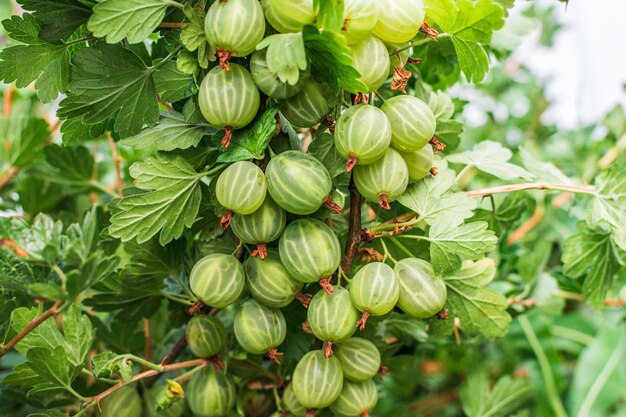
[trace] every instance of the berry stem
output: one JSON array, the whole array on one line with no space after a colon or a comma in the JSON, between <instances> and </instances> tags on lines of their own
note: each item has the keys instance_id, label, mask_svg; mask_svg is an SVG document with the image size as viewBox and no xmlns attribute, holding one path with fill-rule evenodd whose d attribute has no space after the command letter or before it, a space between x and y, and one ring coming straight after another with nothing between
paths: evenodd
<instances>
[{"instance_id":1,"label":"berry stem","mask_svg":"<svg viewBox=\"0 0 626 417\"><path fill-rule=\"evenodd\" d=\"M326 340L324 343L324 355L327 359L328 358L334 355L332 348L333 346L333 341L331 340Z\"/></svg>"},{"instance_id":2,"label":"berry stem","mask_svg":"<svg viewBox=\"0 0 626 417\"><path fill-rule=\"evenodd\" d=\"M225 215L221 217L220 221L220 225L224 230L228 229L234 215L234 214L235 213L228 209Z\"/></svg>"},{"instance_id":3,"label":"berry stem","mask_svg":"<svg viewBox=\"0 0 626 417\"><path fill-rule=\"evenodd\" d=\"M358 163L358 159L356 156L352 155L350 155L347 161L346 166L346 172L350 173Z\"/></svg>"},{"instance_id":4,"label":"berry stem","mask_svg":"<svg viewBox=\"0 0 626 417\"><path fill-rule=\"evenodd\" d=\"M230 71L230 67L229 62L230 58L234 57L235 55L228 51L224 50L219 47L216 47L216 52L219 59L219 66L227 72Z\"/></svg>"},{"instance_id":5,"label":"berry stem","mask_svg":"<svg viewBox=\"0 0 626 417\"><path fill-rule=\"evenodd\" d=\"M368 311L364 311L361 316L359 320L356 323L356 327L360 327L359 328L362 332L365 328L368 318L370 314Z\"/></svg>"},{"instance_id":6,"label":"berry stem","mask_svg":"<svg viewBox=\"0 0 626 417\"><path fill-rule=\"evenodd\" d=\"M381 194L380 195L380 200L378 204L383 210L391 210L391 207L388 201L388 197L387 194L383 193Z\"/></svg>"},{"instance_id":7,"label":"berry stem","mask_svg":"<svg viewBox=\"0 0 626 417\"><path fill-rule=\"evenodd\" d=\"M225 132L225 133L221 141L221 146L225 148L229 147L232 137L232 133L233 129L231 126L227 126L224 128Z\"/></svg>"},{"instance_id":8,"label":"berry stem","mask_svg":"<svg viewBox=\"0 0 626 417\"><path fill-rule=\"evenodd\" d=\"M262 260L266 259L268 255L266 243L257 243L256 246L256 250L255 248L252 252L250 256L257 257Z\"/></svg>"},{"instance_id":9,"label":"berry stem","mask_svg":"<svg viewBox=\"0 0 626 417\"><path fill-rule=\"evenodd\" d=\"M314 417L315 415L315 410L313 409L308 409L307 412L306 417Z\"/></svg>"},{"instance_id":10,"label":"berry stem","mask_svg":"<svg viewBox=\"0 0 626 417\"><path fill-rule=\"evenodd\" d=\"M329 295L334 291L334 288L330 281L331 279L331 277L327 277L329 278L326 278L319 280L319 283L323 290Z\"/></svg>"},{"instance_id":11,"label":"berry stem","mask_svg":"<svg viewBox=\"0 0 626 417\"><path fill-rule=\"evenodd\" d=\"M295 295L295 299L300 302L303 306L304 308L308 308L310 304L312 297L310 294L303 294L302 292L298 291Z\"/></svg>"},{"instance_id":12,"label":"berry stem","mask_svg":"<svg viewBox=\"0 0 626 417\"><path fill-rule=\"evenodd\" d=\"M328 209L337 213L341 213L342 210L340 206L334 202L332 196L329 195L326 200L325 200L323 205L328 208Z\"/></svg>"},{"instance_id":13,"label":"berry stem","mask_svg":"<svg viewBox=\"0 0 626 417\"><path fill-rule=\"evenodd\" d=\"M272 361L279 365L282 363L278 360L280 356L284 356L284 353L277 350L279 349L276 348L270 348L267 352L268 358Z\"/></svg>"}]
</instances>

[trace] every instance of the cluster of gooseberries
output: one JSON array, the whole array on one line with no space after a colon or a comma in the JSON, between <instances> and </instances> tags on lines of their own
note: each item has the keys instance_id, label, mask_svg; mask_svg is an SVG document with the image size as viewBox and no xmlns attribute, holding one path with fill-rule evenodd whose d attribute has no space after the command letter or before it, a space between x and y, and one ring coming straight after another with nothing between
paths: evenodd
<instances>
[{"instance_id":1,"label":"cluster of gooseberries","mask_svg":"<svg viewBox=\"0 0 626 417\"><path fill-rule=\"evenodd\" d=\"M372 262L359 269L343 286L330 283L340 267L342 253L340 243L333 229L318 219L322 210L343 211L332 199L333 181L324 163L301 149L273 153L265 165L242 160L231 164L215 180L215 196L226 212L220 224L244 244L254 246L247 257L213 252L196 263L190 274L190 289L200 302L215 309L235 309L234 320L228 326L217 316L196 314L186 326L190 352L203 359L224 355L231 334L243 350L253 355L262 355L280 365L282 354L279 349L288 332L282 309L295 301L307 308L307 329L320 341L300 359L285 387L281 387L283 409L294 416L303 417L328 406L338 416L365 416L377 403L377 391L373 379L381 366L381 356L373 341L353 335L365 328L369 316L385 316L397 307L405 313L418 318L428 318L441 311L446 301L446 285L436 277L429 262L414 258L401 259L392 267L384 262ZM346 167L361 195L385 209L404 192L408 184L421 180L431 172L434 151L429 144L435 132L436 118L427 104L412 95L400 95L387 99L379 108L362 99L382 86L390 77L394 67L405 63L409 54L389 54L416 36L425 18L421 0L346 0L342 33L351 49L353 65L359 72L365 91L347 91L355 96L357 104L345 108L341 103L335 120L327 121L338 153L346 159ZM211 125L225 129L222 145L228 148L233 130L247 126L256 116L262 99L278 103L285 118L297 128L312 128L327 120L337 99L326 85L315 79L308 65L292 77L283 80L267 66L267 51L255 49L269 30L285 34L298 32L316 19L312 0L216 0L207 11L205 28L207 39L221 60L203 79L199 93L200 111ZM186 390L186 402L194 415L206 417L227 416L236 404L236 384L227 371L196 373ZM178 407L167 416L178 417L182 411ZM120 395L132 396L137 393L120 390Z\"/></svg>"}]
</instances>

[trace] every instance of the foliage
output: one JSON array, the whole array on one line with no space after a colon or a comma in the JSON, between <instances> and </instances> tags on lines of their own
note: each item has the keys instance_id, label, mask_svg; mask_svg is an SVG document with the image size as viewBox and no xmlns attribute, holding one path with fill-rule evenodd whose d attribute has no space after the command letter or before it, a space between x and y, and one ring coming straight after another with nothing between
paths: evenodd
<instances>
[{"instance_id":1,"label":"foliage","mask_svg":"<svg viewBox=\"0 0 626 417\"><path fill-rule=\"evenodd\" d=\"M419 31L409 45L389 45L392 59L405 50L423 62L403 65L369 100L375 106L400 93L395 85L403 69L411 74L405 92L426 102L437 120L436 139L447 147L433 156L433 173L409 185L388 211L362 199L334 145L333 125L356 97L346 92L364 90L343 33L343 1L315 0L315 20L295 33L277 33L269 26L257 50L265 50L268 69L277 81L295 85L304 73L329 87L328 114L320 125L295 128L280 111L285 102L264 96L257 117L245 127L233 130L229 147L220 146L224 131L205 122L197 94L205 75L221 60L204 34L204 17L214 1L178 0L17 0L25 12L18 17L0 3L6 39L0 54L0 79L4 81L0 131L0 414L12 417L90 415L111 386L136 379L145 401L152 384L160 391L151 401L169 406L185 392L190 374L208 372L217 359L195 358L185 346L186 325L192 314L214 314L228 328L229 340L220 358L239 389L236 415L271 416L283 411L280 399L299 360L311 350L326 347L306 330L306 295L322 291L317 283L298 283L297 299L274 314L284 316L288 334L280 346L271 346L266 357L245 352L232 334L234 315L249 294L221 310L202 305L188 286L192 268L204 256L221 252L242 261L265 246L241 242L232 230L220 227L230 212L217 201L215 180L229 164L247 160L264 170L271 158L287 150L306 151L325 166L338 214L323 206L309 217L325 221L344 252L332 284L348 286L350 278L367 262L420 258L427 262L448 293L445 308L433 317L418 319L398 310L368 319L366 329L354 335L373 341L391 375L375 379L380 396L374 416L566 416L623 417L626 377L626 157L624 151L626 116L620 107L613 109L600 125L565 132L541 121L548 104L541 85L523 65L511 72L506 65L519 39L535 26L541 28L541 44L549 46L559 26L550 8L523 4L523 30L511 27L513 1L425 0L426 24L440 32L436 40ZM488 122L475 124L466 109L482 114ZM230 57L245 67L249 57ZM229 184L244 197L247 189ZM518 111L520 101L528 102L526 111ZM463 101L468 91L477 100Z\"/></svg>"}]
</instances>

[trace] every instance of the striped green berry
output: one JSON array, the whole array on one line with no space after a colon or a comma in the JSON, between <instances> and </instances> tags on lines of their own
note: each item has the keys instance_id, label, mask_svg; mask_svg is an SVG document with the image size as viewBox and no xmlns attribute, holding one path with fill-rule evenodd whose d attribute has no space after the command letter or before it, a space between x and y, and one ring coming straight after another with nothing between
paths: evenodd
<instances>
[{"instance_id":1,"label":"striped green berry","mask_svg":"<svg viewBox=\"0 0 626 417\"><path fill-rule=\"evenodd\" d=\"M391 124L392 134L391 142L393 147L401 151L408 152L413 152L423 148L432 138L436 129L436 122L434 114L428 105L421 100L415 97L407 95L400 95L392 98L386 101L381 107L387 116Z\"/></svg>"},{"instance_id":2,"label":"striped green berry","mask_svg":"<svg viewBox=\"0 0 626 417\"><path fill-rule=\"evenodd\" d=\"M255 82L259 89L269 97L277 99L285 99L293 96L300 91L310 76L310 68L307 66L306 70L297 72L297 82L291 83L287 80L281 80L276 73L269 68L267 62L267 49L263 49L252 54L250 61L250 71ZM282 36L291 36L289 35L279 35Z\"/></svg>"},{"instance_id":3,"label":"striped green berry","mask_svg":"<svg viewBox=\"0 0 626 417\"><path fill-rule=\"evenodd\" d=\"M265 16L269 23L278 31L282 33L295 32L300 32L305 25L314 23L316 18L313 6L313 0L262 0L261 2Z\"/></svg>"},{"instance_id":4,"label":"striped green berry","mask_svg":"<svg viewBox=\"0 0 626 417\"><path fill-rule=\"evenodd\" d=\"M279 242L279 253L281 261L290 276L301 282L308 283L324 279L332 275L339 266L341 254L340 244L335 234L327 225L320 221L311 219L299 219L289 224Z\"/></svg>"},{"instance_id":5,"label":"striped green berry","mask_svg":"<svg viewBox=\"0 0 626 417\"><path fill-rule=\"evenodd\" d=\"M357 166L354 170L354 180L358 189L369 201L378 202L380 207L386 210L391 208L389 203L395 200L404 193L408 184L408 168L406 163L398 151L390 147L383 157L372 164L363 166Z\"/></svg>"},{"instance_id":6,"label":"striped green berry","mask_svg":"<svg viewBox=\"0 0 626 417\"><path fill-rule=\"evenodd\" d=\"M100 417L142 417L142 398L133 386L126 386L105 397L100 403L101 412Z\"/></svg>"},{"instance_id":7,"label":"striped green berry","mask_svg":"<svg viewBox=\"0 0 626 417\"><path fill-rule=\"evenodd\" d=\"M341 393L334 403L330 405L330 409L339 416L354 417L368 416L370 411L375 407L378 400L378 394L376 385L372 379L360 382L345 381Z\"/></svg>"},{"instance_id":8,"label":"striped green berry","mask_svg":"<svg viewBox=\"0 0 626 417\"><path fill-rule=\"evenodd\" d=\"M360 80L368 88L360 93L368 93L377 90L384 84L388 77L390 62L389 54L385 45L381 40L373 36L369 36L362 41L352 46L352 54L353 67L359 71L360 75ZM353 93L359 93L359 91L349 91Z\"/></svg>"},{"instance_id":9,"label":"striped green berry","mask_svg":"<svg viewBox=\"0 0 626 417\"><path fill-rule=\"evenodd\" d=\"M337 359L333 357L326 358L323 351L319 350L313 350L304 355L297 365L293 373L293 379L292 386L297 400L304 408L323 408L328 406L334 402L340 394L343 386L343 373L340 365Z\"/></svg>"},{"instance_id":10,"label":"striped green berry","mask_svg":"<svg viewBox=\"0 0 626 417\"><path fill-rule=\"evenodd\" d=\"M245 281L245 273L242 265L234 256L226 254L212 254L203 258L196 263L192 269L189 281L191 290L202 302L212 307L219 308L223 308L228 306L238 299L244 289Z\"/></svg>"},{"instance_id":11,"label":"striped green berry","mask_svg":"<svg viewBox=\"0 0 626 417\"><path fill-rule=\"evenodd\" d=\"M199 92L198 101L201 112L206 120L213 126L226 129L226 135L223 140L222 145L226 147L230 142L230 135L233 129L238 129L247 125L253 120L260 106L260 94L250 73L243 67L237 64L230 64L230 69L227 71L218 66L209 71L203 80Z\"/></svg>"},{"instance_id":12,"label":"striped green berry","mask_svg":"<svg viewBox=\"0 0 626 417\"><path fill-rule=\"evenodd\" d=\"M388 149L391 142L391 127L387 118L381 110L371 105L365 104L360 104L350 108L342 114L337 122L335 130L335 141L337 152L348 160L347 167L348 173L356 164L365 165L373 163L382 157Z\"/></svg>"},{"instance_id":13,"label":"striped green berry","mask_svg":"<svg viewBox=\"0 0 626 417\"><path fill-rule=\"evenodd\" d=\"M258 255L261 259L265 259L267 252L265 248L265 243L274 241L282 235L286 225L286 212L281 208L267 195L265 200L261 206L254 212L248 215L236 214L233 218L231 224L233 233L243 242L249 244L256 244Z\"/></svg>"},{"instance_id":14,"label":"striped green berry","mask_svg":"<svg viewBox=\"0 0 626 417\"><path fill-rule=\"evenodd\" d=\"M328 99L330 92L327 85L318 83L310 77L303 86L300 92L293 96L280 102L280 107L281 111L287 120L292 124L301 127L311 127L320 123L331 110Z\"/></svg>"},{"instance_id":15,"label":"striped green berry","mask_svg":"<svg viewBox=\"0 0 626 417\"><path fill-rule=\"evenodd\" d=\"M334 352L341 365L345 378L354 381L364 381L373 378L379 371L381 364L381 358L380 353L376 346L370 341L366 339L357 337L353 337L335 346Z\"/></svg>"},{"instance_id":16,"label":"striped green berry","mask_svg":"<svg viewBox=\"0 0 626 417\"><path fill-rule=\"evenodd\" d=\"M385 263L379 262L374 262L364 266L355 275L350 284L350 292L352 303L359 311L364 312L358 323L363 331L369 315L379 316L389 313L395 306L398 300L399 294L399 284L393 269Z\"/></svg>"},{"instance_id":17,"label":"striped green berry","mask_svg":"<svg viewBox=\"0 0 626 417\"><path fill-rule=\"evenodd\" d=\"M380 14L379 19L373 31L374 35L389 43L398 43L407 42L415 37L424 21L425 13L422 0L380 0Z\"/></svg>"},{"instance_id":18,"label":"striped green berry","mask_svg":"<svg viewBox=\"0 0 626 417\"><path fill-rule=\"evenodd\" d=\"M194 355L201 358L209 358L216 355L226 346L227 340L227 332L225 327L221 320L216 317L204 315L195 315L189 322L187 326L186 335L189 348Z\"/></svg>"},{"instance_id":19,"label":"striped green berry","mask_svg":"<svg viewBox=\"0 0 626 417\"><path fill-rule=\"evenodd\" d=\"M358 317L358 312L352 304L349 291L341 287L335 287L333 292L328 294L322 289L313 297L308 308L307 315L307 320L313 334L319 339L327 342L326 353L328 356L332 354L331 347L334 342L339 343L350 338L355 332L355 323Z\"/></svg>"},{"instance_id":20,"label":"striped green berry","mask_svg":"<svg viewBox=\"0 0 626 417\"><path fill-rule=\"evenodd\" d=\"M369 36L376 24L380 13L378 0L345 0L344 7L344 23L342 29L342 33L346 39L347 43L351 45L360 42Z\"/></svg>"},{"instance_id":21,"label":"striped green berry","mask_svg":"<svg viewBox=\"0 0 626 417\"><path fill-rule=\"evenodd\" d=\"M328 171L320 161L311 155L300 151L286 151L272 158L266 169L265 174L267 179L269 194L276 203L290 213L301 215L310 215L319 209L329 197L332 189L332 180Z\"/></svg>"},{"instance_id":22,"label":"striped green berry","mask_svg":"<svg viewBox=\"0 0 626 417\"><path fill-rule=\"evenodd\" d=\"M406 313L419 318L427 318L434 315L443 309L447 298L447 291L445 282L441 279L435 276L432 266L428 262L415 258L407 258L398 262L394 268L395 272L400 284L400 294L398 302L398 306Z\"/></svg>"},{"instance_id":23,"label":"striped green berry","mask_svg":"<svg viewBox=\"0 0 626 417\"><path fill-rule=\"evenodd\" d=\"M205 32L207 40L213 49L218 48L229 53L234 56L243 57L248 55L254 51L256 46L263 38L265 30L265 20L262 8L257 0L220 0L213 3L207 13L205 20Z\"/></svg>"},{"instance_id":24,"label":"striped green berry","mask_svg":"<svg viewBox=\"0 0 626 417\"><path fill-rule=\"evenodd\" d=\"M245 261L244 266L248 281L248 286L253 297L260 302L270 307L279 308L284 307L293 301L297 293L301 290L303 283L297 281L289 275L280 260L278 253L275 249L269 249L267 258L264 261L256 257L250 257Z\"/></svg>"},{"instance_id":25,"label":"striped green berry","mask_svg":"<svg viewBox=\"0 0 626 417\"><path fill-rule=\"evenodd\" d=\"M200 372L196 373L190 382L186 390L186 396L188 405L194 415L205 417L223 417L228 415L233 411L236 400L236 386L230 377L222 372L214 372L208 369L204 372Z\"/></svg>"},{"instance_id":26,"label":"striped green berry","mask_svg":"<svg viewBox=\"0 0 626 417\"><path fill-rule=\"evenodd\" d=\"M406 152L400 152L400 153L407 164L409 172L409 183L413 183L422 179L428 175L433 167L434 155L432 147L429 143L423 148L417 151L408 153Z\"/></svg>"},{"instance_id":27,"label":"striped green berry","mask_svg":"<svg viewBox=\"0 0 626 417\"><path fill-rule=\"evenodd\" d=\"M282 400L284 408L292 415L296 417L307 417L307 409L300 404L295 396L293 389L293 384L289 384L284 390Z\"/></svg>"},{"instance_id":28,"label":"striped green berry","mask_svg":"<svg viewBox=\"0 0 626 417\"><path fill-rule=\"evenodd\" d=\"M267 184L265 176L262 170L252 162L246 161L239 161L231 165L222 172L217 180L215 192L217 199L222 206L235 213L239 214L248 215L255 212L263 203L265 199L267 188Z\"/></svg>"},{"instance_id":29,"label":"striped green berry","mask_svg":"<svg viewBox=\"0 0 626 417\"><path fill-rule=\"evenodd\" d=\"M271 358L277 360L271 356L277 354L276 348L283 342L286 336L286 322L282 313L279 309L268 307L251 298L242 304L238 309L235 315L234 322L234 333L238 342L245 351L254 354L258 354L269 353Z\"/></svg>"}]
</instances>

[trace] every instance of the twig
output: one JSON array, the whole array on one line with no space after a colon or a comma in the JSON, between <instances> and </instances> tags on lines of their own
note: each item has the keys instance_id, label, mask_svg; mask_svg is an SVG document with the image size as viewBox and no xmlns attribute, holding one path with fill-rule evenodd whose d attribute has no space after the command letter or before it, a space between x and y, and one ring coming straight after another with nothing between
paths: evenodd
<instances>
[{"instance_id":1,"label":"twig","mask_svg":"<svg viewBox=\"0 0 626 417\"><path fill-rule=\"evenodd\" d=\"M179 22L161 22L158 26L158 28L166 28L177 29L181 29L187 26L188 24L189 23Z\"/></svg>"},{"instance_id":2,"label":"twig","mask_svg":"<svg viewBox=\"0 0 626 417\"><path fill-rule=\"evenodd\" d=\"M618 157L622 152L626 150L626 134L624 134L613 147L606 152L603 157L599 160L598 165L601 169L605 169L609 167Z\"/></svg>"},{"instance_id":3,"label":"twig","mask_svg":"<svg viewBox=\"0 0 626 417\"><path fill-rule=\"evenodd\" d=\"M113 161L116 175L116 179L115 188L116 186L118 196L121 197L123 196L124 181L123 180L121 168L121 158L119 155L116 144L112 137L111 133L107 130L106 134L111 152L111 156Z\"/></svg>"},{"instance_id":4,"label":"twig","mask_svg":"<svg viewBox=\"0 0 626 417\"><path fill-rule=\"evenodd\" d=\"M62 304L62 300L57 300L52 307L34 319L21 331L6 344L2 348L0 352L0 357L4 356L7 352L32 331L36 328L47 319L55 314L59 308Z\"/></svg>"},{"instance_id":5,"label":"twig","mask_svg":"<svg viewBox=\"0 0 626 417\"><path fill-rule=\"evenodd\" d=\"M19 171L16 167L10 167L0 178L0 190L4 188L7 184L9 184Z\"/></svg>"},{"instance_id":6,"label":"twig","mask_svg":"<svg viewBox=\"0 0 626 417\"><path fill-rule=\"evenodd\" d=\"M346 244L344 253L341 264L342 271L347 275L349 275L358 247L361 242L361 219L362 197L357 189L353 178L351 178L349 188L351 203L350 207L348 237Z\"/></svg>"},{"instance_id":7,"label":"twig","mask_svg":"<svg viewBox=\"0 0 626 417\"><path fill-rule=\"evenodd\" d=\"M167 365L173 362L177 359L187 346L186 332L183 333L175 345L171 348L170 352L166 355L161 364L163 365ZM154 384L161 374L159 374L154 376L150 377L145 381L145 385L149 387Z\"/></svg>"},{"instance_id":8,"label":"twig","mask_svg":"<svg viewBox=\"0 0 626 417\"><path fill-rule=\"evenodd\" d=\"M144 337L145 342L144 345L144 356L147 361L152 361L152 336L150 319L145 318L143 319Z\"/></svg>"},{"instance_id":9,"label":"twig","mask_svg":"<svg viewBox=\"0 0 626 417\"><path fill-rule=\"evenodd\" d=\"M130 381L122 381L111 387L99 394L88 399L89 400L82 405L83 411L88 408L89 408L98 403L104 398L131 383L154 376L160 374L179 369L200 366L205 366L210 363L210 360L202 359L196 359L174 364L160 366L160 370L152 369L133 376Z\"/></svg>"},{"instance_id":10,"label":"twig","mask_svg":"<svg viewBox=\"0 0 626 417\"><path fill-rule=\"evenodd\" d=\"M593 186L585 185L576 185L556 183L526 183L522 184L515 184L476 190L467 192L467 196L471 198L483 197L495 194L512 192L536 189L539 190L553 190L571 192L577 193L594 194L596 191Z\"/></svg>"},{"instance_id":11,"label":"twig","mask_svg":"<svg viewBox=\"0 0 626 417\"><path fill-rule=\"evenodd\" d=\"M410 404L409 408L418 415L425 417L435 415L443 410L451 403L455 403L459 401L460 393L459 389L456 388L449 391L434 394Z\"/></svg>"},{"instance_id":12,"label":"twig","mask_svg":"<svg viewBox=\"0 0 626 417\"><path fill-rule=\"evenodd\" d=\"M541 221L544 217L545 211L543 203L543 199L542 198L531 217L527 220L519 227L511 233L507 239L507 244L511 245L523 240L525 236L535 228Z\"/></svg>"},{"instance_id":13,"label":"twig","mask_svg":"<svg viewBox=\"0 0 626 417\"><path fill-rule=\"evenodd\" d=\"M13 98L15 90L15 86L10 86L4 93L3 104L3 108L2 112L3 118L7 119L10 115L12 107L13 102Z\"/></svg>"}]
</instances>

